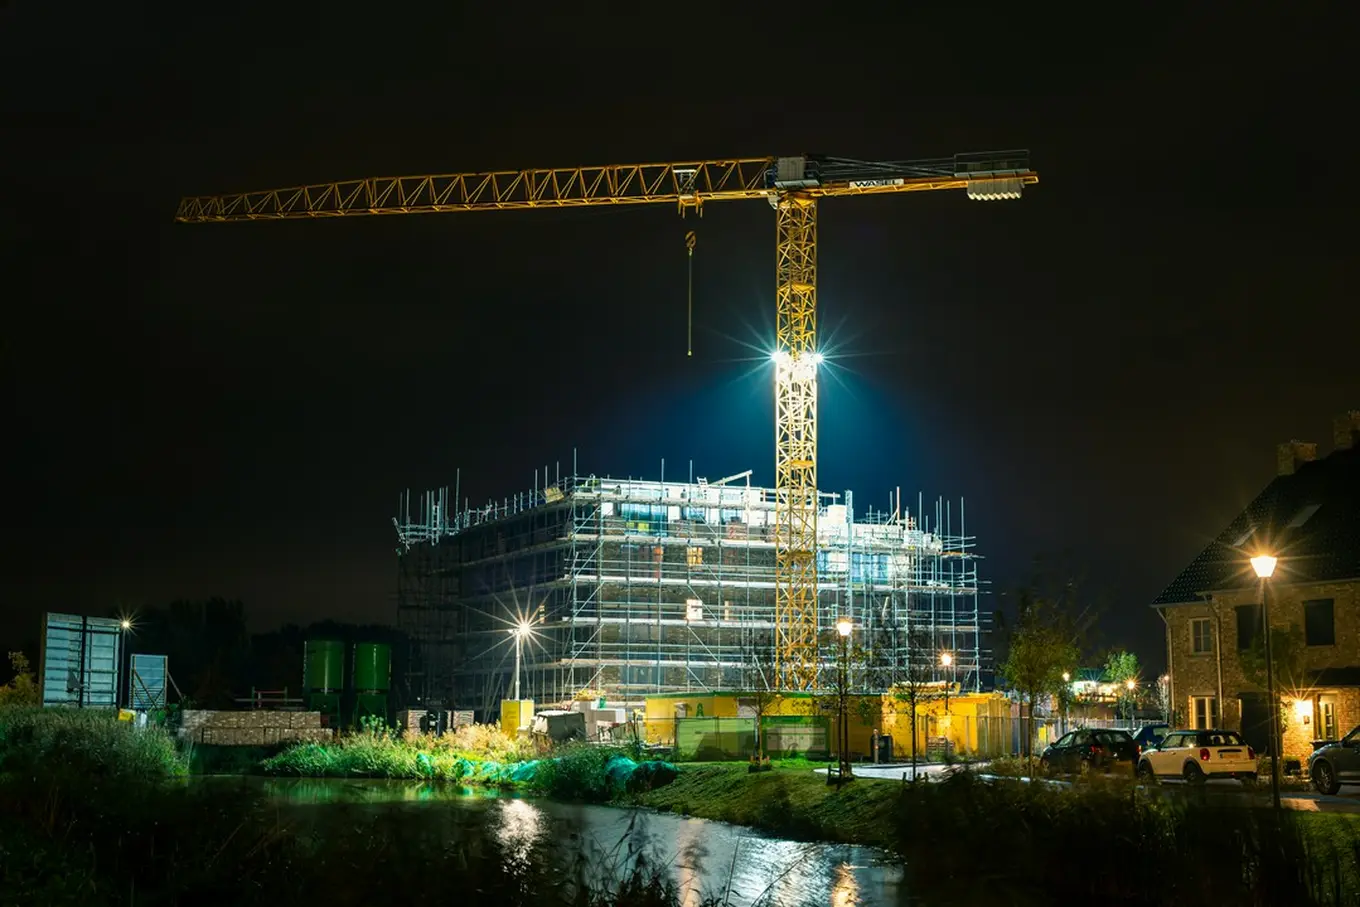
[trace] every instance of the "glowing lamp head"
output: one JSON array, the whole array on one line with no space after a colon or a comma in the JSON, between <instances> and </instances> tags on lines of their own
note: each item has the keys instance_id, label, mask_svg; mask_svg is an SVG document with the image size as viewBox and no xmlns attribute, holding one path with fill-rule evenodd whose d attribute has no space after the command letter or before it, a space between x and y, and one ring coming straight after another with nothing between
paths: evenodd
<instances>
[{"instance_id":1,"label":"glowing lamp head","mask_svg":"<svg viewBox=\"0 0 1360 907\"><path fill-rule=\"evenodd\" d=\"M953 658L952 654L948 652L943 652L940 657L940 661L941 665L947 667L951 666L953 662Z\"/></svg>"},{"instance_id":2,"label":"glowing lamp head","mask_svg":"<svg viewBox=\"0 0 1360 907\"><path fill-rule=\"evenodd\" d=\"M120 623L121 629L125 631L132 629L132 621L128 618L123 618Z\"/></svg>"},{"instance_id":3,"label":"glowing lamp head","mask_svg":"<svg viewBox=\"0 0 1360 907\"><path fill-rule=\"evenodd\" d=\"M1133 679L1128 679L1125 684L1126 688L1130 691L1134 690L1136 686L1136 681Z\"/></svg>"},{"instance_id":4,"label":"glowing lamp head","mask_svg":"<svg viewBox=\"0 0 1360 907\"><path fill-rule=\"evenodd\" d=\"M527 622L521 622L514 628L508 631L514 636L521 639L530 635L532 631L532 625Z\"/></svg>"},{"instance_id":5,"label":"glowing lamp head","mask_svg":"<svg viewBox=\"0 0 1360 907\"><path fill-rule=\"evenodd\" d=\"M839 617L836 622L836 629L838 634L843 638L849 637L852 631L852 621L847 617Z\"/></svg>"},{"instance_id":6,"label":"glowing lamp head","mask_svg":"<svg viewBox=\"0 0 1360 907\"><path fill-rule=\"evenodd\" d=\"M1065 684L1071 681L1071 676L1069 672L1064 671L1062 674L1062 678Z\"/></svg>"},{"instance_id":7,"label":"glowing lamp head","mask_svg":"<svg viewBox=\"0 0 1360 907\"><path fill-rule=\"evenodd\" d=\"M771 355L771 361L778 367L788 368L792 363L792 354L785 350L776 350Z\"/></svg>"},{"instance_id":8,"label":"glowing lamp head","mask_svg":"<svg viewBox=\"0 0 1360 907\"><path fill-rule=\"evenodd\" d=\"M1249 560L1256 574L1259 578L1266 579L1270 578L1274 573L1278 560L1276 557L1268 555L1258 555Z\"/></svg>"}]
</instances>

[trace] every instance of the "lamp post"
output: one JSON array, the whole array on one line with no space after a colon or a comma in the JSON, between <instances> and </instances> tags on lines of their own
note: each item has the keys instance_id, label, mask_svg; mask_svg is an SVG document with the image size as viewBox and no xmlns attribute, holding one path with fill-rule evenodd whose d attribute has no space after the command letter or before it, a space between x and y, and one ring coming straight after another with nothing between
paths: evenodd
<instances>
[{"instance_id":1,"label":"lamp post","mask_svg":"<svg viewBox=\"0 0 1360 907\"><path fill-rule=\"evenodd\" d=\"M531 632L531 626L527 623L521 623L510 631L515 641L515 660L513 684L513 700L519 701L520 697L521 652L523 639Z\"/></svg>"},{"instance_id":2,"label":"lamp post","mask_svg":"<svg viewBox=\"0 0 1360 907\"><path fill-rule=\"evenodd\" d=\"M1069 722L1068 709L1068 705L1071 695L1071 673L1065 670L1062 674L1063 686L1063 692L1061 700L1063 725L1063 732L1067 733Z\"/></svg>"},{"instance_id":3,"label":"lamp post","mask_svg":"<svg viewBox=\"0 0 1360 907\"><path fill-rule=\"evenodd\" d=\"M1275 691L1268 595L1268 581L1272 576L1278 561L1276 557L1262 554L1251 558L1250 562L1259 579L1266 667L1268 706L1270 710L1272 806L1277 812L1280 808L1280 779L1281 745L1279 723L1279 705Z\"/></svg>"},{"instance_id":4,"label":"lamp post","mask_svg":"<svg viewBox=\"0 0 1360 907\"><path fill-rule=\"evenodd\" d=\"M1128 717L1130 732L1133 728L1134 718L1135 692L1137 684L1136 679L1128 678L1125 684L1128 695Z\"/></svg>"},{"instance_id":5,"label":"lamp post","mask_svg":"<svg viewBox=\"0 0 1360 907\"><path fill-rule=\"evenodd\" d=\"M953 656L951 652L946 651L941 653L940 658L940 663L942 667L949 669L949 679L946 683L945 688L945 697L944 701L947 716L949 713L949 695L953 680Z\"/></svg>"},{"instance_id":6,"label":"lamp post","mask_svg":"<svg viewBox=\"0 0 1360 907\"><path fill-rule=\"evenodd\" d=\"M120 620L119 659L119 676L115 696L115 710L120 710L125 704L131 710L135 689L132 681L131 654L129 650L129 639L134 627L132 619L128 616L122 616Z\"/></svg>"},{"instance_id":7,"label":"lamp post","mask_svg":"<svg viewBox=\"0 0 1360 907\"><path fill-rule=\"evenodd\" d=\"M848 643L853 627L851 620L845 615L836 620L836 628L840 641L838 707L838 756L839 760L838 771L839 781L843 783L852 778L848 747L849 742L847 697L848 675Z\"/></svg>"}]
</instances>

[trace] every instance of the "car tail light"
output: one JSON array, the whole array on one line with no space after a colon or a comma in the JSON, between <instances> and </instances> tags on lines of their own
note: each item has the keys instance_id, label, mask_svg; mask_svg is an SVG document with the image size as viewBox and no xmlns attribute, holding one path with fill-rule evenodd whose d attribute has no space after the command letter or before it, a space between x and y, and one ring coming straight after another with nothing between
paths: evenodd
<instances>
[{"instance_id":1,"label":"car tail light","mask_svg":"<svg viewBox=\"0 0 1360 907\"><path fill-rule=\"evenodd\" d=\"M1090 748L1090 753L1093 755L1103 753L1103 748L1098 745L1091 745Z\"/></svg>"},{"instance_id":2,"label":"car tail light","mask_svg":"<svg viewBox=\"0 0 1360 907\"><path fill-rule=\"evenodd\" d=\"M1248 758L1252 760L1256 759L1256 755L1252 747L1248 746L1247 749Z\"/></svg>"},{"instance_id":3,"label":"car tail light","mask_svg":"<svg viewBox=\"0 0 1360 907\"><path fill-rule=\"evenodd\" d=\"M1210 750L1207 748L1201 748L1199 752L1199 757L1201 761L1208 761L1210 757Z\"/></svg>"}]
</instances>

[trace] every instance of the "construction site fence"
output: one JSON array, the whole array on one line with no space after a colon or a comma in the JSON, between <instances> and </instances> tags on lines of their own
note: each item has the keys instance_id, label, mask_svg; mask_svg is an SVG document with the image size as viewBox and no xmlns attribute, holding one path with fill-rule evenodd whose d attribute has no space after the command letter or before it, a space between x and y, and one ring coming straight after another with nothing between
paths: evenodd
<instances>
[{"instance_id":1,"label":"construction site fence","mask_svg":"<svg viewBox=\"0 0 1360 907\"><path fill-rule=\"evenodd\" d=\"M648 719L643 722L643 736L647 743L667 750L671 760L685 762L746 760L757 752L757 719L750 717L689 717L685 718ZM834 739L831 720L825 716L765 716L759 720L764 753L772 758L804 758L822 761L830 758Z\"/></svg>"},{"instance_id":2,"label":"construction site fence","mask_svg":"<svg viewBox=\"0 0 1360 907\"><path fill-rule=\"evenodd\" d=\"M758 746L756 730L758 719L751 717L682 717L644 720L641 729L643 739L652 747L665 751L668 757L679 762L746 760L759 751L774 759L801 758L826 761L837 752L834 716L816 715L811 716L765 716L759 720L762 740ZM916 753L919 758L954 758L983 759L1025 755L1027 735L1032 731L1033 752L1038 753L1065 732L1060 720L1043 718L956 716L947 726L936 717L922 715L916 729ZM851 719L849 754L855 759L873 759L870 729ZM911 758L912 743L910 727L905 722L891 735L893 759L903 760Z\"/></svg>"}]
</instances>

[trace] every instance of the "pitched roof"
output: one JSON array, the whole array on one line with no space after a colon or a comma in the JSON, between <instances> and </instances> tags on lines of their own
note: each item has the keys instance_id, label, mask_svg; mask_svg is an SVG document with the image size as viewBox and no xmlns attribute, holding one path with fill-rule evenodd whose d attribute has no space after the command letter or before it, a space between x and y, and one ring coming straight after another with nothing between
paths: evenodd
<instances>
[{"instance_id":1,"label":"pitched roof","mask_svg":"<svg viewBox=\"0 0 1360 907\"><path fill-rule=\"evenodd\" d=\"M1228 527L1185 568L1152 603L1156 606L1197 601L1199 593L1246 587L1258 582L1247 561L1252 554L1268 552L1281 558L1275 576L1277 582L1316 582L1360 577L1360 447L1336 451L1323 459L1301 464L1292 475L1277 476Z\"/></svg>"}]
</instances>

